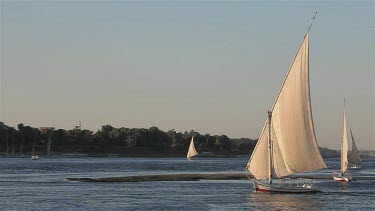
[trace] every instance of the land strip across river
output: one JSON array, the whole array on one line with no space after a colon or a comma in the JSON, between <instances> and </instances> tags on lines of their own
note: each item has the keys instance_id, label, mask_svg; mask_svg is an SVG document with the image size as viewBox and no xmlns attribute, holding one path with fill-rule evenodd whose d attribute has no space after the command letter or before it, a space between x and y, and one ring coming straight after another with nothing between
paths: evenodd
<instances>
[{"instance_id":1,"label":"land strip across river","mask_svg":"<svg viewBox=\"0 0 375 211\"><path fill-rule=\"evenodd\" d=\"M80 178L66 178L70 181L89 182L141 182L164 181L187 181L210 180L244 180L253 177L244 173L218 173L216 174L174 174L152 175L126 176L120 177L95 178L90 178L86 177ZM289 178L313 179L320 180L332 180L332 175L321 175L294 175ZM353 177L353 180L375 180L375 177L369 176L363 176L359 177Z\"/></svg>"}]
</instances>

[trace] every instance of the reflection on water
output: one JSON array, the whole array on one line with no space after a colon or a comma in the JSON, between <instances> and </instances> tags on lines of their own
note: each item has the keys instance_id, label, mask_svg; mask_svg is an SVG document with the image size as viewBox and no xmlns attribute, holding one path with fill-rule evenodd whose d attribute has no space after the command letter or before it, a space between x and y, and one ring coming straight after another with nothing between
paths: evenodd
<instances>
[{"instance_id":1,"label":"reflection on water","mask_svg":"<svg viewBox=\"0 0 375 211\"><path fill-rule=\"evenodd\" d=\"M338 190L341 192L351 192L351 183L353 182L337 182L338 184L338 188L339 186Z\"/></svg>"},{"instance_id":2,"label":"reflection on water","mask_svg":"<svg viewBox=\"0 0 375 211\"><path fill-rule=\"evenodd\" d=\"M258 193L252 193L248 195L248 205L259 209L263 209L270 210L268 209L281 210L310 210L321 209L320 204L312 197L317 194L280 194Z\"/></svg>"}]
</instances>

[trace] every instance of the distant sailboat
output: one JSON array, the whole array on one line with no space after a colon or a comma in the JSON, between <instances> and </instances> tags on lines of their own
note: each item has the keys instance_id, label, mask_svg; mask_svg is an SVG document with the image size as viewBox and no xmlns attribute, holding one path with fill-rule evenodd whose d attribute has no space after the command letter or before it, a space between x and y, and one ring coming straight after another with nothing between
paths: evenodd
<instances>
[{"instance_id":1,"label":"distant sailboat","mask_svg":"<svg viewBox=\"0 0 375 211\"><path fill-rule=\"evenodd\" d=\"M54 127L52 127L51 130L49 138L47 145L47 156L50 156L50 152L52 139L52 135L53 133Z\"/></svg>"},{"instance_id":2,"label":"distant sailboat","mask_svg":"<svg viewBox=\"0 0 375 211\"><path fill-rule=\"evenodd\" d=\"M298 173L313 171L327 167L320 153L316 139L313 122L310 98L309 73L309 37L308 30L286 77L272 110L268 112L268 117L256 146L245 169L254 177L254 188L256 192L293 193L302 193L317 192L314 182L309 181L293 183L289 181L287 185L283 177ZM279 179L279 184L272 183L274 178Z\"/></svg>"},{"instance_id":3,"label":"distant sailboat","mask_svg":"<svg viewBox=\"0 0 375 211\"><path fill-rule=\"evenodd\" d=\"M353 165L349 167L350 169L355 170L360 170L361 168L361 161L358 150L355 143L353 135L351 129L350 130L352 142L352 150L350 154L348 155L348 159L349 163L352 163Z\"/></svg>"},{"instance_id":4,"label":"distant sailboat","mask_svg":"<svg viewBox=\"0 0 375 211\"><path fill-rule=\"evenodd\" d=\"M39 158L39 156L37 155L35 155L35 146L37 134L37 132L35 132L34 140L32 148L32 154L31 159L34 160L38 160Z\"/></svg>"},{"instance_id":5,"label":"distant sailboat","mask_svg":"<svg viewBox=\"0 0 375 211\"><path fill-rule=\"evenodd\" d=\"M15 143L14 134L14 130L12 133L12 141L13 139L12 146L12 156L15 156Z\"/></svg>"},{"instance_id":6,"label":"distant sailboat","mask_svg":"<svg viewBox=\"0 0 375 211\"><path fill-rule=\"evenodd\" d=\"M343 122L343 134L342 138L341 155L341 171L340 173L336 172L333 173L333 177L335 181L344 182L349 182L353 179L352 178L350 173L346 173L346 171L348 167L348 145L347 134L346 119L345 104L345 100L344 102Z\"/></svg>"},{"instance_id":7,"label":"distant sailboat","mask_svg":"<svg viewBox=\"0 0 375 211\"><path fill-rule=\"evenodd\" d=\"M198 155L198 153L195 148L194 143L194 135L191 140L189 148L187 154L187 158L189 159L194 156Z\"/></svg>"}]
</instances>

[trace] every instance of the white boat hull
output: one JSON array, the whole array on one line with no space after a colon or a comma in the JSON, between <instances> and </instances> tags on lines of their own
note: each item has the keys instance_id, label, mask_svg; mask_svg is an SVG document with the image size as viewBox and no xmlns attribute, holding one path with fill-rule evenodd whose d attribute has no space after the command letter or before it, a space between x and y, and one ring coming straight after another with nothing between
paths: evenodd
<instances>
[{"instance_id":1,"label":"white boat hull","mask_svg":"<svg viewBox=\"0 0 375 211\"><path fill-rule=\"evenodd\" d=\"M334 181L343 182L349 182L352 180L350 178L344 177L334 177Z\"/></svg>"},{"instance_id":2,"label":"white boat hull","mask_svg":"<svg viewBox=\"0 0 375 211\"><path fill-rule=\"evenodd\" d=\"M31 155L31 160L38 160L39 158L39 156L37 155L33 155L32 157Z\"/></svg>"},{"instance_id":3,"label":"white boat hull","mask_svg":"<svg viewBox=\"0 0 375 211\"><path fill-rule=\"evenodd\" d=\"M262 184L255 181L254 184L254 188L256 192L275 193L311 193L322 192L310 186L309 187L295 186L292 187L288 186L279 186L267 184Z\"/></svg>"},{"instance_id":4,"label":"white boat hull","mask_svg":"<svg viewBox=\"0 0 375 211\"><path fill-rule=\"evenodd\" d=\"M352 181L352 177L350 173L346 173L342 174L340 173L334 172L333 177L334 181L341 182L350 182Z\"/></svg>"},{"instance_id":5,"label":"white boat hull","mask_svg":"<svg viewBox=\"0 0 375 211\"><path fill-rule=\"evenodd\" d=\"M361 170L361 166L352 166L348 168L351 170Z\"/></svg>"}]
</instances>

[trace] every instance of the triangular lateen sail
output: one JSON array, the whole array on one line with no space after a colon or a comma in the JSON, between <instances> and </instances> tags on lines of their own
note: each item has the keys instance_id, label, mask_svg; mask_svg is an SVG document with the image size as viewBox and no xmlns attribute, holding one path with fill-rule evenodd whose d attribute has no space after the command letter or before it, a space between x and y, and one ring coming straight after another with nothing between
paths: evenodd
<instances>
[{"instance_id":1,"label":"triangular lateen sail","mask_svg":"<svg viewBox=\"0 0 375 211\"><path fill-rule=\"evenodd\" d=\"M348 153L348 144L347 135L346 118L346 114L345 109L344 107L343 120L343 134L342 138L341 155L341 173L345 173L346 169L347 171L348 163L348 157L347 159Z\"/></svg>"},{"instance_id":2,"label":"triangular lateen sail","mask_svg":"<svg viewBox=\"0 0 375 211\"><path fill-rule=\"evenodd\" d=\"M293 62L272 110L271 126L272 152L271 167L272 177L281 177L296 173L318 170L327 167L320 153L317 143L314 128L311 107L309 81L309 35L307 33ZM268 139L268 122L266 122L256 146L247 166L247 169L253 174L256 179L262 179L269 178Z\"/></svg>"},{"instance_id":3,"label":"triangular lateen sail","mask_svg":"<svg viewBox=\"0 0 375 211\"><path fill-rule=\"evenodd\" d=\"M194 156L198 155L198 154L194 146L194 135L191 140L187 155L187 158L190 158Z\"/></svg>"},{"instance_id":4,"label":"triangular lateen sail","mask_svg":"<svg viewBox=\"0 0 375 211\"><path fill-rule=\"evenodd\" d=\"M361 161L358 150L355 143L353 135L351 129L350 130L352 141L352 150L350 154L348 156L348 160L349 162L358 166L361 166Z\"/></svg>"}]
</instances>

